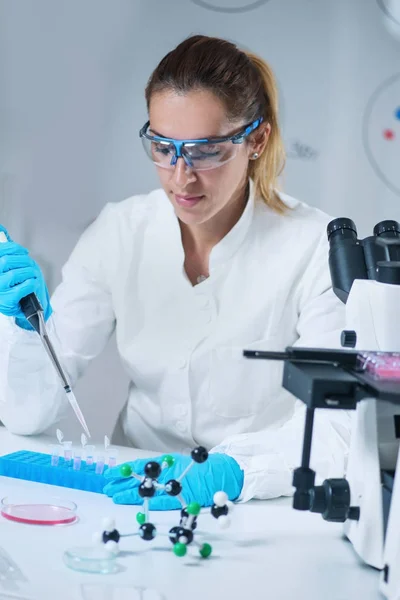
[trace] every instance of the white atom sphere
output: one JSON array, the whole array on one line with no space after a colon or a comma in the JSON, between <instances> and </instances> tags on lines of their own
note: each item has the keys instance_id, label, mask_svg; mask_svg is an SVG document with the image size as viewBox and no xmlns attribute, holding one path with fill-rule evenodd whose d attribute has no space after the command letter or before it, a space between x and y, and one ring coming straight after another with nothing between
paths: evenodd
<instances>
[{"instance_id":1,"label":"white atom sphere","mask_svg":"<svg viewBox=\"0 0 400 600\"><path fill-rule=\"evenodd\" d=\"M218 524L221 529L226 529L230 527L231 521L229 517L224 515L221 515L217 520Z\"/></svg>"},{"instance_id":2,"label":"white atom sphere","mask_svg":"<svg viewBox=\"0 0 400 600\"><path fill-rule=\"evenodd\" d=\"M109 532L113 531L115 528L115 521L113 518L107 517L102 519L102 526L104 531Z\"/></svg>"},{"instance_id":3,"label":"white atom sphere","mask_svg":"<svg viewBox=\"0 0 400 600\"><path fill-rule=\"evenodd\" d=\"M219 491L214 494L213 500L215 504L219 507L222 507L226 505L228 501L228 497L226 493L222 491Z\"/></svg>"},{"instance_id":4,"label":"white atom sphere","mask_svg":"<svg viewBox=\"0 0 400 600\"><path fill-rule=\"evenodd\" d=\"M110 540L105 544L105 548L108 553L113 554L118 554L119 550L119 546L118 543L112 540Z\"/></svg>"}]
</instances>

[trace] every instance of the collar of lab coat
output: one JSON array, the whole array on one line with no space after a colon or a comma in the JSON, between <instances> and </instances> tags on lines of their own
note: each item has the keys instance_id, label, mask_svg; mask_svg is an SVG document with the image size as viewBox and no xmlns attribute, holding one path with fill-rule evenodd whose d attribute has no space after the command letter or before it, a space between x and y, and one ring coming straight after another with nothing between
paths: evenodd
<instances>
[{"instance_id":1,"label":"collar of lab coat","mask_svg":"<svg viewBox=\"0 0 400 600\"><path fill-rule=\"evenodd\" d=\"M239 248L246 237L252 221L254 213L254 204L255 200L254 195L254 182L249 178L249 196L244 210L241 216L235 225L228 233L212 250L210 254L210 270L230 259Z\"/></svg>"}]
</instances>

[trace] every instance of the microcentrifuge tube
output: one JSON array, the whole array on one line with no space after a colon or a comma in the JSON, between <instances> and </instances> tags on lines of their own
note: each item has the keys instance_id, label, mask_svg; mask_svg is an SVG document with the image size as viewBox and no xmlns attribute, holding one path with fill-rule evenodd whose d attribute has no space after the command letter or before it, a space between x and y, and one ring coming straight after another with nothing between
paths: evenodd
<instances>
[{"instance_id":1,"label":"microcentrifuge tube","mask_svg":"<svg viewBox=\"0 0 400 600\"><path fill-rule=\"evenodd\" d=\"M96 461L95 473L100 475L103 474L104 469L105 465L105 460L104 455L98 455Z\"/></svg>"},{"instance_id":2,"label":"microcentrifuge tube","mask_svg":"<svg viewBox=\"0 0 400 600\"><path fill-rule=\"evenodd\" d=\"M81 468L81 464L82 460L81 456L81 452L80 450L76 450L74 451L73 466L73 470L80 470Z\"/></svg>"},{"instance_id":3,"label":"microcentrifuge tube","mask_svg":"<svg viewBox=\"0 0 400 600\"><path fill-rule=\"evenodd\" d=\"M95 446L93 445L86 445L84 448L84 454L87 466L92 466L94 463L94 458Z\"/></svg>"},{"instance_id":4,"label":"microcentrifuge tube","mask_svg":"<svg viewBox=\"0 0 400 600\"><path fill-rule=\"evenodd\" d=\"M72 460L72 441L64 441L66 442L62 442L62 444L64 451L64 460L68 462Z\"/></svg>"},{"instance_id":5,"label":"microcentrifuge tube","mask_svg":"<svg viewBox=\"0 0 400 600\"><path fill-rule=\"evenodd\" d=\"M116 466L118 457L118 449L114 448L109 448L107 452L107 463L109 467L113 467Z\"/></svg>"},{"instance_id":6,"label":"microcentrifuge tube","mask_svg":"<svg viewBox=\"0 0 400 600\"><path fill-rule=\"evenodd\" d=\"M51 453L51 466L58 466L59 462L60 453L60 449L59 445L53 444L55 445L51 445L50 449Z\"/></svg>"}]
</instances>

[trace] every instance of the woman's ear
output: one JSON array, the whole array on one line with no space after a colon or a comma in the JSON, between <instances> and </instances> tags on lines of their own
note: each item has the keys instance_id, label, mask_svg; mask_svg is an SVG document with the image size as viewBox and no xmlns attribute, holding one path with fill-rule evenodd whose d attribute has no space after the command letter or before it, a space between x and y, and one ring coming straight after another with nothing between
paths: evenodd
<instances>
[{"instance_id":1,"label":"woman's ear","mask_svg":"<svg viewBox=\"0 0 400 600\"><path fill-rule=\"evenodd\" d=\"M249 159L257 158L261 155L265 148L267 144L268 140L271 130L271 125L268 123L263 123L249 136L248 145L248 153Z\"/></svg>"}]
</instances>

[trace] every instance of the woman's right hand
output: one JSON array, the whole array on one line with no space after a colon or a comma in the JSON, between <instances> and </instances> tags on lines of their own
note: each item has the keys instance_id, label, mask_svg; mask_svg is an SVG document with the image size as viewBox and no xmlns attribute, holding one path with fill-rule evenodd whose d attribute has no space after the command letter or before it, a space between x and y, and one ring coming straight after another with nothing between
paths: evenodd
<instances>
[{"instance_id":1,"label":"woman's right hand","mask_svg":"<svg viewBox=\"0 0 400 600\"><path fill-rule=\"evenodd\" d=\"M16 318L16 323L21 327L28 329L32 328L23 313L19 304L21 299L31 293L35 293L43 309L45 321L48 319L52 312L48 291L40 268L36 262L29 256L28 250L11 240L6 229L0 225L0 232L3 232L8 241L0 244L0 313L7 316Z\"/></svg>"}]
</instances>

